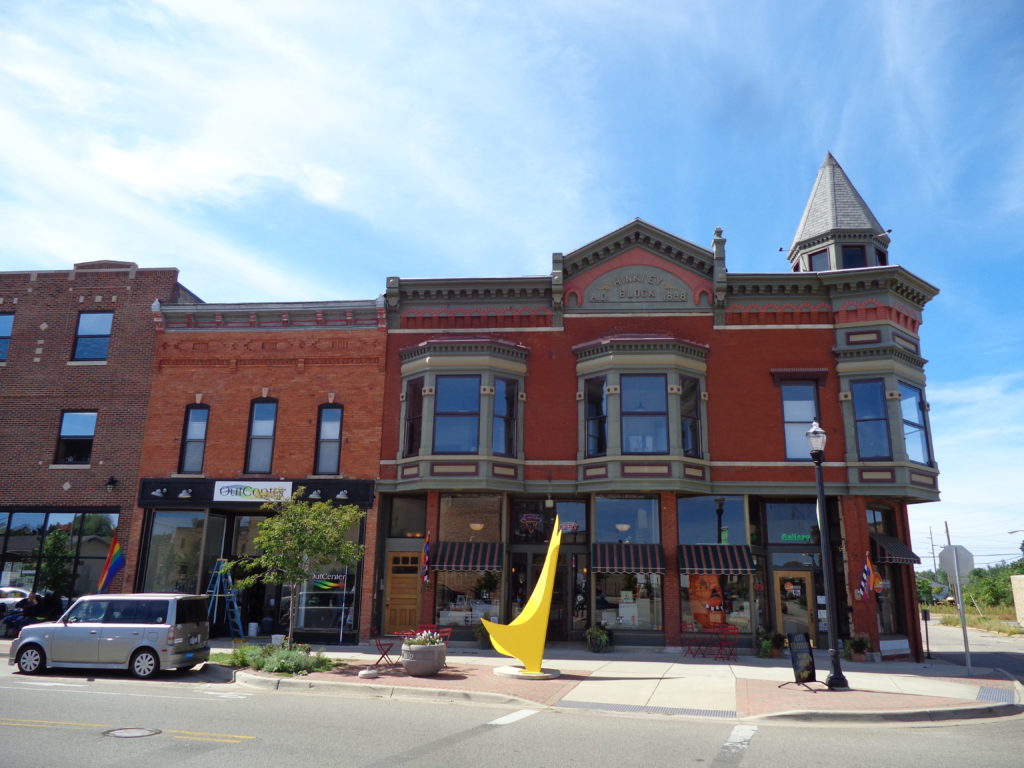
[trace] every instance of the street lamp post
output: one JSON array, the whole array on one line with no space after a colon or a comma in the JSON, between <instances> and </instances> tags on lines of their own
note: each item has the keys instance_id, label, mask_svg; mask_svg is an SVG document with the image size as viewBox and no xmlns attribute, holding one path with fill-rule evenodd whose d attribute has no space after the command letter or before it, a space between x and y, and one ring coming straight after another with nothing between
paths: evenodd
<instances>
[{"instance_id":1,"label":"street lamp post","mask_svg":"<svg viewBox=\"0 0 1024 768\"><path fill-rule=\"evenodd\" d=\"M825 683L831 689L850 687L842 671L838 650L836 601L833 586L833 574L829 528L826 513L826 505L822 467L826 437L826 433L815 420L806 434L810 449L810 455L815 465L817 492L817 513L827 617L830 671Z\"/></svg>"}]
</instances>

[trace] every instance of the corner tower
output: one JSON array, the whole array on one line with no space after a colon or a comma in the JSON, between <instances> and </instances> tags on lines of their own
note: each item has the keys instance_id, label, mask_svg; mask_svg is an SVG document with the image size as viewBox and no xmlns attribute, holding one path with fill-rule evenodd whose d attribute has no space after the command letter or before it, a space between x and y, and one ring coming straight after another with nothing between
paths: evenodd
<instances>
[{"instance_id":1,"label":"corner tower","mask_svg":"<svg viewBox=\"0 0 1024 768\"><path fill-rule=\"evenodd\" d=\"M787 256L794 272L816 272L888 265L889 230L884 230L832 154L826 153Z\"/></svg>"}]
</instances>

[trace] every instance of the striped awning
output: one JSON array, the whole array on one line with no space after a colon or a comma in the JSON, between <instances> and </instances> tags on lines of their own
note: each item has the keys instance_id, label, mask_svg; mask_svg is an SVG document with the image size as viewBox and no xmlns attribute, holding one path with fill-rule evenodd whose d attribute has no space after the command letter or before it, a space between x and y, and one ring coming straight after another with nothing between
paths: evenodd
<instances>
[{"instance_id":1,"label":"striped awning","mask_svg":"<svg viewBox=\"0 0 1024 768\"><path fill-rule=\"evenodd\" d=\"M871 531L870 536L873 544L875 562L885 564L920 564L920 557L913 553L908 546L894 537Z\"/></svg>"},{"instance_id":2,"label":"striped awning","mask_svg":"<svg viewBox=\"0 0 1024 768\"><path fill-rule=\"evenodd\" d=\"M726 574L733 575L752 574L756 571L749 546L745 545L679 545L679 569L681 574Z\"/></svg>"},{"instance_id":3,"label":"striped awning","mask_svg":"<svg viewBox=\"0 0 1024 768\"><path fill-rule=\"evenodd\" d=\"M502 569L502 544L498 542L455 542L443 541L438 543L435 554L431 559L429 569L437 571L493 571Z\"/></svg>"},{"instance_id":4,"label":"striped awning","mask_svg":"<svg viewBox=\"0 0 1024 768\"><path fill-rule=\"evenodd\" d=\"M593 559L592 568L593 572L614 573L665 573L662 545L652 544L605 543L594 543L592 547Z\"/></svg>"}]
</instances>

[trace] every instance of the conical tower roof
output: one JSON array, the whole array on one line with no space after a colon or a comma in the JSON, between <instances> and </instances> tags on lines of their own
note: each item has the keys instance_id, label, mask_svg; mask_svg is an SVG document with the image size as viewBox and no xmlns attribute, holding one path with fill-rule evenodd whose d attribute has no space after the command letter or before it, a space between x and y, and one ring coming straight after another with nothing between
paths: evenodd
<instances>
[{"instance_id":1,"label":"conical tower roof","mask_svg":"<svg viewBox=\"0 0 1024 768\"><path fill-rule=\"evenodd\" d=\"M835 158L828 152L820 168L791 247L791 252L804 242L833 230L863 230L875 234L883 233L883 229Z\"/></svg>"}]
</instances>

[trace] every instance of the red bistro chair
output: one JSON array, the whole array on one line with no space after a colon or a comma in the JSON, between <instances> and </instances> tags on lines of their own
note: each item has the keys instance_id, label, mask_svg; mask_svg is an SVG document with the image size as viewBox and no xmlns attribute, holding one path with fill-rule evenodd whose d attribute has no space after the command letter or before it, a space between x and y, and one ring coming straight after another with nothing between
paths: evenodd
<instances>
[{"instance_id":1,"label":"red bistro chair","mask_svg":"<svg viewBox=\"0 0 1024 768\"><path fill-rule=\"evenodd\" d=\"M396 641L383 640L378 636L374 638L377 649L380 655L374 665L377 666L383 663L385 666L394 666L397 662L389 655Z\"/></svg>"}]
</instances>

